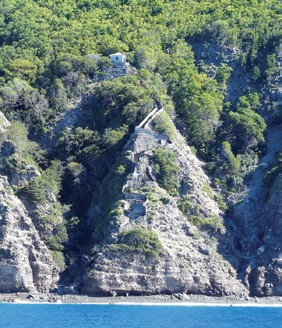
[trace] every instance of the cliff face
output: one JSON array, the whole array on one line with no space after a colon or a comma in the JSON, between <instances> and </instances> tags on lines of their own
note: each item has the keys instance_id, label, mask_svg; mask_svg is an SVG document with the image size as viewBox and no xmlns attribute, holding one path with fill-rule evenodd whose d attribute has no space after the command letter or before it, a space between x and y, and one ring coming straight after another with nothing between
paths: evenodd
<instances>
[{"instance_id":1,"label":"cliff face","mask_svg":"<svg viewBox=\"0 0 282 328\"><path fill-rule=\"evenodd\" d=\"M281 201L282 197L282 175L279 173L271 190L269 199L266 204L262 219L262 223L267 228L263 230L266 232L263 239L263 246L259 249L262 251L257 252L258 258L258 267L253 294L276 295L282 296L282 279L281 275L282 261L282 254L281 250L282 244L282 205ZM272 259L271 263L266 259Z\"/></svg>"},{"instance_id":2,"label":"cliff face","mask_svg":"<svg viewBox=\"0 0 282 328\"><path fill-rule=\"evenodd\" d=\"M33 166L24 161L18 152L14 143L9 138L11 124L6 118L0 111L0 168L2 174L6 174L5 166L7 158L12 155L15 166L13 171L8 170L10 183L7 176L0 175L0 292L48 292L55 288L57 282L59 277L58 272L59 272L50 252L40 237L29 214L21 200L14 193L15 190L26 185L34 178L40 175L39 171ZM28 141L23 137L17 137L16 143L26 145ZM22 128L18 125L16 130Z\"/></svg>"},{"instance_id":3,"label":"cliff face","mask_svg":"<svg viewBox=\"0 0 282 328\"><path fill-rule=\"evenodd\" d=\"M282 197L282 174L280 173L277 177L271 191L270 192L270 196L268 201L266 205L266 209L265 211L264 218L266 222L270 229L270 232L274 235L278 237L281 237L282 225L282 219L281 221L282 213L282 205L281 201Z\"/></svg>"},{"instance_id":4,"label":"cliff face","mask_svg":"<svg viewBox=\"0 0 282 328\"><path fill-rule=\"evenodd\" d=\"M222 201L219 195L210 186L210 181L203 169L203 164L193 153L182 136L170 120L170 136L156 132L154 122L157 111L143 126L139 125L128 141L113 170L112 176L106 180L98 198L89 211L89 229L93 229L93 239L88 245L88 250L82 249L78 261L79 265L70 266L66 284L73 282L72 288L64 291L78 291L92 295L102 294L107 295L174 293L178 292L218 296L223 295L281 295L281 279L279 273L281 266L281 256L279 252L281 248L281 176L277 178L266 204L262 200L263 187L258 187L265 172L261 166L255 173L250 186L250 192L228 217L224 215L219 205ZM55 289L58 278L58 270L44 241L52 234L52 227L42 225L46 210L38 211L37 217L29 215L20 199L14 195L11 186L18 188L25 185L40 173L19 176L16 183L13 175L9 177L10 185L4 176L0 177L0 292L40 291L45 292ZM153 158L158 150L174 154L176 168L173 177L177 186L174 191L163 187L159 178L159 169L155 164ZM11 144L6 142L2 145L0 162L11 153ZM3 115L1 133L8 129L9 123ZM269 164L269 151L262 161ZM278 149L272 147L271 158Z\"/></svg>"},{"instance_id":5,"label":"cliff face","mask_svg":"<svg viewBox=\"0 0 282 328\"><path fill-rule=\"evenodd\" d=\"M116 293L149 294L182 292L212 295L247 295L247 289L236 277L236 271L224 258L218 251L219 245L225 238L225 231L222 214L215 199L216 195L209 186L209 180L202 168L202 164L191 151L178 131L175 131L173 140L147 129L139 129L134 133L125 148L125 153L131 163L132 171L128 176L122 190L123 196L119 203L120 207L117 215L111 216L105 239L99 244L94 246L91 251L89 264L83 279L82 292L89 294L107 294ZM179 195L171 195L158 185L155 169L150 162L155 150L160 148L173 151L176 157L179 170L176 176L179 183ZM123 236L127 235L139 229L155 233L158 237L161 247L159 254L153 254L142 251L132 243L125 245ZM179 203L181 199L189 199L189 205L194 213L187 217L179 210Z\"/></svg>"},{"instance_id":6,"label":"cliff face","mask_svg":"<svg viewBox=\"0 0 282 328\"><path fill-rule=\"evenodd\" d=\"M263 178L267 172L274 164L281 148L281 143L282 131L281 126L268 127L267 142L267 149L265 155L261 158L258 166L254 171L248 185L248 189L241 202L233 208L232 220L239 229L233 235L233 239L236 240L237 248L240 249L240 262L238 270L243 278L252 295L260 296L281 295L281 244L281 174L277 176L276 180L271 189L267 192L263 185Z\"/></svg>"},{"instance_id":7,"label":"cliff face","mask_svg":"<svg viewBox=\"0 0 282 328\"><path fill-rule=\"evenodd\" d=\"M46 292L54 288L58 277L58 272L51 256L47 248L40 239L38 234L22 203L13 193L12 189L4 176L0 176L0 278L0 292L33 292L35 291Z\"/></svg>"}]
</instances>

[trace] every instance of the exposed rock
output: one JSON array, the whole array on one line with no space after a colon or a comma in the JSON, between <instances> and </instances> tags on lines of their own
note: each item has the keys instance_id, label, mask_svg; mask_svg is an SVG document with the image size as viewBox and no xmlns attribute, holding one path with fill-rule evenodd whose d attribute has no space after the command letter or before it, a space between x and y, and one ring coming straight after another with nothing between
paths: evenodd
<instances>
[{"instance_id":1,"label":"exposed rock","mask_svg":"<svg viewBox=\"0 0 282 328\"><path fill-rule=\"evenodd\" d=\"M4 114L0 111L0 133L2 133L6 131L6 130L11 124L7 119Z\"/></svg>"},{"instance_id":2,"label":"exposed rock","mask_svg":"<svg viewBox=\"0 0 282 328\"><path fill-rule=\"evenodd\" d=\"M263 222L266 222L268 226L274 235L279 236L281 237L282 227L282 201L281 203L282 195L282 174L280 173L277 177L271 191L271 193L265 209L265 213L263 216Z\"/></svg>"},{"instance_id":3,"label":"exposed rock","mask_svg":"<svg viewBox=\"0 0 282 328\"><path fill-rule=\"evenodd\" d=\"M272 188L270 197L265 207L264 214L262 218L262 225L267 227L265 235L264 240L266 244L265 248L265 252L267 252L268 263L261 258L259 263L265 264L264 265L271 263L265 273L265 284L261 288L265 296L268 295L274 295L281 296L282 294L281 262L282 258L282 205L281 201L282 197L282 174L279 174L276 179L274 184Z\"/></svg>"},{"instance_id":4,"label":"exposed rock","mask_svg":"<svg viewBox=\"0 0 282 328\"><path fill-rule=\"evenodd\" d=\"M120 295L124 295L128 293L132 295L140 295L166 293L178 293L201 294L222 296L220 295L246 294L246 290L237 280L227 274L227 268L222 269L215 259L191 255L186 254L186 258L177 254L173 256L167 253L158 259L154 258L149 258L145 256L117 250L105 248L93 255L95 258L95 263L84 278L82 292L89 294L101 294L110 295L113 291ZM190 263L190 268L187 263Z\"/></svg>"},{"instance_id":5,"label":"exposed rock","mask_svg":"<svg viewBox=\"0 0 282 328\"><path fill-rule=\"evenodd\" d=\"M53 260L47 248L40 239L37 232L23 205L19 199L14 195L12 190L5 177L1 176L0 179L0 278L0 292L36 292L34 291L46 292L54 288L58 277L58 272Z\"/></svg>"},{"instance_id":6,"label":"exposed rock","mask_svg":"<svg viewBox=\"0 0 282 328\"><path fill-rule=\"evenodd\" d=\"M278 175L275 182L272 187L268 197L263 186L263 178L266 172L266 167L272 165L275 161L276 156L281 148L281 141L282 133L281 126L268 126L267 143L267 150L265 155L260 161L259 165L254 171L244 198L233 209L233 219L237 226L238 242L241 253L242 271L245 271L245 284L250 290L251 295L265 296L282 294L282 287L281 278L279 272L279 262L282 257L281 247L282 207L281 201L282 193L282 174Z\"/></svg>"},{"instance_id":7,"label":"exposed rock","mask_svg":"<svg viewBox=\"0 0 282 328\"><path fill-rule=\"evenodd\" d=\"M222 223L221 212L214 198L214 193L209 186L210 182L202 168L202 164L191 151L180 134L176 130L174 142L170 142L167 138L148 129L139 129L132 137L126 146L125 150L134 164L134 170L129 176L123 188L124 197L140 203L138 210L126 213L129 219L127 223L116 218L107 229L107 237L101 245L95 246L90 255L89 265L83 278L82 292L88 294L125 295L126 293L142 295L164 293L179 293L217 295L247 295L247 289L236 277L236 270L217 252L218 242L215 236L220 239L224 237L224 229ZM180 197L172 197L163 189L158 186L152 169L148 170L153 152L159 145L176 152L179 169L177 177L185 186L180 188L181 195L188 195L194 204L200 204L200 215L205 218L212 217L217 218L218 225L211 230L206 227L200 230L191 224L178 208L177 201ZM123 231L130 231L137 228L142 228L156 233L162 245L162 250L159 256L141 253L113 242L118 240L118 235ZM147 197L144 197L144 190L148 191ZM141 211L140 205L144 207L145 211Z\"/></svg>"},{"instance_id":8,"label":"exposed rock","mask_svg":"<svg viewBox=\"0 0 282 328\"><path fill-rule=\"evenodd\" d=\"M10 162L13 166L13 171L12 169L9 173L9 182L12 186L17 188L21 188L25 186L33 179L38 176L40 176L40 172L39 171L35 166L28 163L16 155L14 155L10 160Z\"/></svg>"}]
</instances>

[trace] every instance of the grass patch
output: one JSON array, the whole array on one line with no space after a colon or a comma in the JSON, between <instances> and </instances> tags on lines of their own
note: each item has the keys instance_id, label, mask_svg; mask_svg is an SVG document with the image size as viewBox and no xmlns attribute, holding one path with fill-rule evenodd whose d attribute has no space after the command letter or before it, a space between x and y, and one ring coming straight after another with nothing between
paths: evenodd
<instances>
[{"instance_id":1,"label":"grass patch","mask_svg":"<svg viewBox=\"0 0 282 328\"><path fill-rule=\"evenodd\" d=\"M219 217L204 217L200 215L200 205L191 202L189 196L183 196L178 202L178 207L183 214L185 215L189 222L198 227L199 228L207 227L212 229L218 230L216 229L224 230L224 226Z\"/></svg>"}]
</instances>

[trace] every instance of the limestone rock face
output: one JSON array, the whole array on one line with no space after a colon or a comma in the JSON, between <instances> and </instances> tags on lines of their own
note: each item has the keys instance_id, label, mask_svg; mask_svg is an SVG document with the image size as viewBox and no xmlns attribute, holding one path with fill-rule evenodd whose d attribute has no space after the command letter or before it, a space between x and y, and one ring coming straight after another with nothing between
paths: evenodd
<instances>
[{"instance_id":1,"label":"limestone rock face","mask_svg":"<svg viewBox=\"0 0 282 328\"><path fill-rule=\"evenodd\" d=\"M35 292L33 291L46 292L52 290L55 286L58 276L58 271L52 257L47 248L40 239L37 232L22 203L13 193L12 189L7 181L6 177L0 176L0 292Z\"/></svg>"},{"instance_id":2,"label":"limestone rock face","mask_svg":"<svg viewBox=\"0 0 282 328\"><path fill-rule=\"evenodd\" d=\"M2 133L6 131L7 129L11 124L7 119L4 114L0 111L0 133Z\"/></svg>"},{"instance_id":3,"label":"limestone rock face","mask_svg":"<svg viewBox=\"0 0 282 328\"><path fill-rule=\"evenodd\" d=\"M282 201L281 203L282 195L282 174L279 174L276 179L271 191L270 197L265 207L262 223L267 227L263 242L264 240L264 251L262 256L266 253L268 259L272 259L271 264L266 267L267 263L261 259L259 263L261 266L257 269L262 272L263 279L260 279L264 282L253 292L263 294L263 296L272 295L282 296L282 279L281 275L282 261Z\"/></svg>"},{"instance_id":4,"label":"limestone rock face","mask_svg":"<svg viewBox=\"0 0 282 328\"><path fill-rule=\"evenodd\" d=\"M125 150L133 164L134 169L128 177L124 186L123 214L115 217L111 220L105 238L100 244L93 247L92 251L89 255L90 261L83 278L82 292L89 294L151 294L183 292L187 293L213 295L247 295L247 289L236 277L236 272L230 264L218 251L219 244L225 233L221 211L214 199L214 193L209 186L210 182L202 168L202 164L191 151L180 134L175 130L175 137L173 141L148 129L141 129L136 132L126 146ZM177 175L180 185L179 196L172 196L158 185L154 169L151 165L150 159L156 147L164 147L173 151L177 156L177 162L179 169ZM129 232L135 229L143 229L156 233L162 246L162 250L158 256L150 255L132 251L119 243L120 232ZM188 196L191 203L200 208L198 215L205 219L214 218L213 227L210 229L204 225L198 229L179 209L177 203L181 196Z\"/></svg>"},{"instance_id":5,"label":"limestone rock face","mask_svg":"<svg viewBox=\"0 0 282 328\"><path fill-rule=\"evenodd\" d=\"M186 253L178 254L176 250L174 254L167 251L164 255L157 259L149 259L141 255L135 255L128 253L104 248L92 254L95 259L95 263L84 277L82 292L88 294L99 294L110 295L115 292L119 295L123 295L127 293L141 295L165 293L171 294L176 292L196 294L201 294L217 296L228 295L246 295L248 290L235 278L236 274L229 264L223 260L221 262L216 258L198 253L197 255L195 250L189 253L187 248Z\"/></svg>"},{"instance_id":6,"label":"limestone rock face","mask_svg":"<svg viewBox=\"0 0 282 328\"><path fill-rule=\"evenodd\" d=\"M281 203L282 195L282 174L280 173L277 177L274 184L272 188L270 197L266 205L265 213L264 218L264 222L266 221L267 225L270 227L273 234L279 237L280 236L281 238L282 226L282 201Z\"/></svg>"}]
</instances>

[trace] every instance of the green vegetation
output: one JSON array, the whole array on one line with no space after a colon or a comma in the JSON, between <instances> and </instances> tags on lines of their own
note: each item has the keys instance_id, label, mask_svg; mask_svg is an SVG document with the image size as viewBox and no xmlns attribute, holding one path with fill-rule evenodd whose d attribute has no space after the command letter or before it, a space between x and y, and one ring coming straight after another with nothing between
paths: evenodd
<instances>
[{"instance_id":1,"label":"green vegetation","mask_svg":"<svg viewBox=\"0 0 282 328\"><path fill-rule=\"evenodd\" d=\"M104 203L107 208L111 207L114 202L118 199L121 193L121 189L124 183L130 167L130 162L126 156L121 155L114 164L111 168L101 184L99 190L99 200Z\"/></svg>"},{"instance_id":2,"label":"green vegetation","mask_svg":"<svg viewBox=\"0 0 282 328\"><path fill-rule=\"evenodd\" d=\"M210 79L205 73L198 73L194 61L194 56L191 47L184 43L180 42L172 48L171 55L167 55L166 61L160 62L159 70L169 84L169 92L173 95L176 111L182 119L187 131L187 137L190 143L198 148L204 153L204 147L215 138L216 132L220 124L219 119L222 111L224 95L217 91L219 87L216 80Z\"/></svg>"},{"instance_id":3,"label":"green vegetation","mask_svg":"<svg viewBox=\"0 0 282 328\"><path fill-rule=\"evenodd\" d=\"M159 256L162 250L162 245L159 239L157 234L153 231L148 230L141 228L137 228L132 230L123 232L119 234L118 239L118 244L123 244L128 246L128 249L137 253L143 254L147 256L155 256L153 257Z\"/></svg>"},{"instance_id":4,"label":"green vegetation","mask_svg":"<svg viewBox=\"0 0 282 328\"><path fill-rule=\"evenodd\" d=\"M126 134L128 129L127 126L124 125L119 128L115 130L111 129L112 128L105 129L103 136L103 141L106 146L113 146L117 144L118 142L122 140L122 139Z\"/></svg>"},{"instance_id":5,"label":"green vegetation","mask_svg":"<svg viewBox=\"0 0 282 328\"><path fill-rule=\"evenodd\" d=\"M232 146L236 153L242 153L250 149L256 148L264 143L264 132L266 128L266 125L263 118L257 113L255 111L260 105L259 95L254 93L250 93L245 96L241 97L236 107L236 112L231 111L228 113L226 123L229 126L228 137Z\"/></svg>"},{"instance_id":6,"label":"green vegetation","mask_svg":"<svg viewBox=\"0 0 282 328\"><path fill-rule=\"evenodd\" d=\"M56 263L60 271L61 272L65 270L66 266L64 256L62 252L58 251L51 251L51 254L55 263Z\"/></svg>"},{"instance_id":7,"label":"green vegetation","mask_svg":"<svg viewBox=\"0 0 282 328\"><path fill-rule=\"evenodd\" d=\"M219 217L204 217L201 213L200 209L200 205L191 201L189 196L184 196L179 199L178 203L178 207L182 213L186 216L189 222L196 226L200 228L207 228L212 230L216 230L219 229L223 231L224 230L224 226L222 222Z\"/></svg>"},{"instance_id":8,"label":"green vegetation","mask_svg":"<svg viewBox=\"0 0 282 328\"><path fill-rule=\"evenodd\" d=\"M219 218L217 217L210 217L204 218L206 217L192 215L188 217L189 222L190 222L199 228L206 227L213 230L219 230L217 229L224 231L225 229L223 224Z\"/></svg>"},{"instance_id":9,"label":"green vegetation","mask_svg":"<svg viewBox=\"0 0 282 328\"><path fill-rule=\"evenodd\" d=\"M226 160L226 172L235 172L240 170L240 161L235 156L232 151L230 143L226 141L222 142L222 148L223 156L225 156Z\"/></svg>"},{"instance_id":10,"label":"green vegetation","mask_svg":"<svg viewBox=\"0 0 282 328\"><path fill-rule=\"evenodd\" d=\"M23 190L26 194L32 203L36 204L41 203L45 203L49 201L52 201L52 197L58 196L61 186L61 176L62 172L60 162L54 160L46 170L42 172L41 176L39 176L30 181L30 182Z\"/></svg>"},{"instance_id":11,"label":"green vegetation","mask_svg":"<svg viewBox=\"0 0 282 328\"><path fill-rule=\"evenodd\" d=\"M45 226L44 238L63 269L64 265L61 251L79 253L78 246L101 234L102 227L108 224L106 218L122 212L116 202L121 198L121 189L133 165L121 152L134 128L156 106L152 98L159 98L167 110L153 120L155 130L173 140L176 130L169 116L175 115L180 130L195 153L207 163L206 167L216 187L226 196L244 190L244 181L264 149L266 123L263 118L267 116L275 122L282 121L277 109L261 105L268 99L267 90L273 87L277 76L276 49L279 42L279 0L256 1L238 0L211 1L107 0L103 1L77 0L55 1L37 0L2 0L0 18L0 108L12 124L1 140L1 154L4 159L0 171L11 179L24 176L24 182L14 187L30 206L37 227ZM160 186L173 196L178 195L179 184L176 154L171 150L157 148L151 159ZM112 65L108 55L115 52L125 52L130 63L137 68L136 74L105 80L111 73ZM184 198L178 202L181 210L199 225L214 225L214 219L201 218L196 205ZM71 225L70 218L76 218L75 228L68 231L72 238L66 240L64 233L57 233L56 227L63 217L65 226ZM242 73L242 86L234 97L230 97L229 81L241 80ZM152 190L147 198L155 204L160 200L165 205L169 200L166 196L157 197ZM279 169L275 167L266 176L265 183L270 186ZM213 193L207 185L202 188L212 199ZM223 199L218 198L222 208L227 209ZM70 207L70 213L65 214L64 203ZM210 55L213 51L218 52L214 61ZM196 49L200 45L201 50L200 61ZM152 247L142 245L143 251ZM90 220L91 215L97 216L96 220ZM245 84L243 76L249 76Z\"/></svg>"},{"instance_id":12,"label":"green vegetation","mask_svg":"<svg viewBox=\"0 0 282 328\"><path fill-rule=\"evenodd\" d=\"M117 79L102 82L101 85L96 88L91 100L90 107L94 106L95 110L93 121L100 127L107 128L103 131L106 145L108 142L111 146L115 142L123 137L129 128L133 126L143 116L154 107L154 103L151 97L152 93L150 89L153 82L150 74L143 75L141 71L138 75L121 77ZM111 133L111 130L115 130L115 134Z\"/></svg>"},{"instance_id":13,"label":"green vegetation","mask_svg":"<svg viewBox=\"0 0 282 328\"><path fill-rule=\"evenodd\" d=\"M171 120L166 112L163 112L154 119L154 129L158 132L165 135L171 139L172 141L174 138L175 128Z\"/></svg>"},{"instance_id":14,"label":"green vegetation","mask_svg":"<svg viewBox=\"0 0 282 328\"><path fill-rule=\"evenodd\" d=\"M199 214L200 210L200 205L196 203L192 203L189 196L184 196L180 198L178 202L178 207L184 215L188 217L192 216L196 216Z\"/></svg>"},{"instance_id":15,"label":"green vegetation","mask_svg":"<svg viewBox=\"0 0 282 328\"><path fill-rule=\"evenodd\" d=\"M28 159L32 161L32 157L37 150L39 146L34 142L30 141L28 137L28 131L25 125L19 121L15 121L9 128L7 133L6 136L7 140L8 140L13 143L14 149L15 152L23 158L24 158Z\"/></svg>"},{"instance_id":16,"label":"green vegetation","mask_svg":"<svg viewBox=\"0 0 282 328\"><path fill-rule=\"evenodd\" d=\"M210 112L215 120L220 109L212 107L220 106L221 98L212 92L213 87L202 73L198 78L193 72L189 83L187 76L191 63L184 63L180 48L171 55L164 55L163 50L170 49L180 41L193 40L200 37L205 41L216 42L223 46L242 48L241 61L246 68L257 71L256 76L270 80L277 72L273 50L273 46L278 39L279 23L278 14L279 0L271 0L263 2L246 1L191 1L187 3L180 1L97 1L93 2L84 0L78 1L71 0L53 3L46 1L25 0L20 2L13 0L3 0L1 4L2 10L2 24L0 28L0 84L4 88L12 88L14 98L20 90L14 86L21 84L21 96L16 106L9 106L5 95L1 96L5 103L1 107L23 117L23 112L28 112L28 117L44 124L44 117L49 116L50 111L62 110L70 98L80 93L88 77L101 73L110 66L109 59L96 54L101 54L105 56L117 51L125 52L138 69L163 72L163 67L170 57L177 61L170 63L171 69L165 76L173 90L177 91L176 100L180 93L184 95L178 100L185 107L181 110L188 121L187 111L199 120L203 117L198 106ZM229 76L230 70L225 63L218 68L216 79L219 84L225 83ZM183 86L176 86L177 74L181 74ZM190 137L199 144L198 135L195 130ZM207 131L216 128L217 123L210 122ZM260 53L266 49L270 52L262 59ZM200 121L199 128L205 130ZM204 97L198 93L203 93L209 97Z\"/></svg>"},{"instance_id":17,"label":"green vegetation","mask_svg":"<svg viewBox=\"0 0 282 328\"><path fill-rule=\"evenodd\" d=\"M73 132L68 129L65 129L57 143L58 148L63 150L70 155L74 154L78 159L86 156L90 156L97 157L100 152L99 146L100 140L100 136L98 132L87 129L80 127L76 127Z\"/></svg>"},{"instance_id":18,"label":"green vegetation","mask_svg":"<svg viewBox=\"0 0 282 328\"><path fill-rule=\"evenodd\" d=\"M215 78L219 85L222 87L223 91L227 91L226 90L227 83L231 75L232 70L233 69L226 64L224 63L220 63L222 64L218 67Z\"/></svg>"},{"instance_id":19,"label":"green vegetation","mask_svg":"<svg viewBox=\"0 0 282 328\"><path fill-rule=\"evenodd\" d=\"M176 161L176 155L172 150L164 149L159 147L155 150L151 161L156 171L157 175L157 179L160 186L167 190L169 194L174 195L178 194L179 182L175 174L179 171Z\"/></svg>"},{"instance_id":20,"label":"green vegetation","mask_svg":"<svg viewBox=\"0 0 282 328\"><path fill-rule=\"evenodd\" d=\"M63 251L64 249L63 242L64 244L67 240L68 239L67 232L66 228L64 224L59 224L58 226L57 224L54 234L49 237L48 238L46 243L49 248L54 251Z\"/></svg>"}]
</instances>

